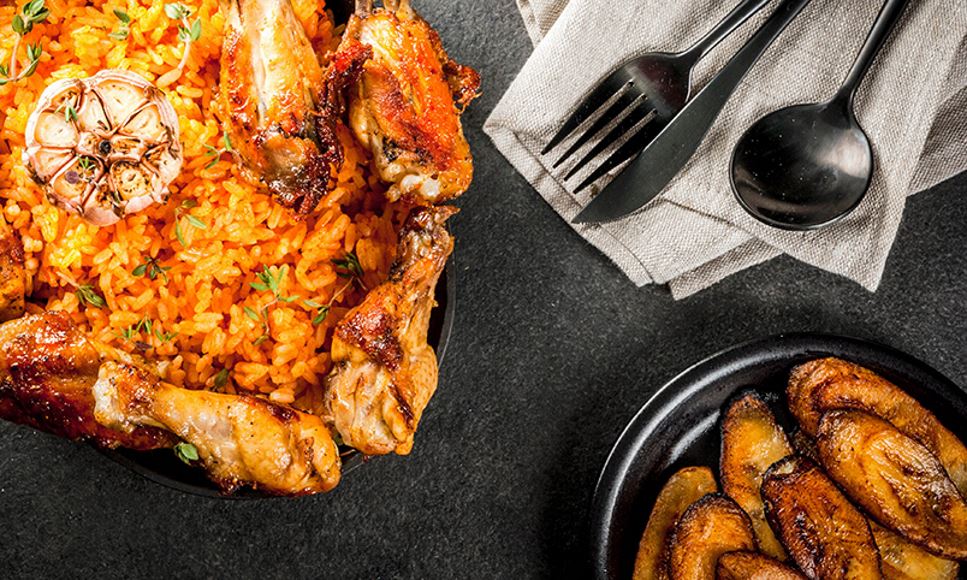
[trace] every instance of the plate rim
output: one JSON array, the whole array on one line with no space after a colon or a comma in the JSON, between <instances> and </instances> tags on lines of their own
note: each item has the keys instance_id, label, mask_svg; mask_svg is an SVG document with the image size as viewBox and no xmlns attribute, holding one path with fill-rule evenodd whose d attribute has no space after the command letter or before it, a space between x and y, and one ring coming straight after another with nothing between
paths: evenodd
<instances>
[{"instance_id":1,"label":"plate rim","mask_svg":"<svg viewBox=\"0 0 967 580\"><path fill-rule=\"evenodd\" d=\"M765 360L763 353L780 350L787 358L792 350L807 352L815 349L817 356L829 356L829 350L852 350L878 354L909 366L928 375L936 383L941 383L967 398L967 390L924 361L908 353L875 340L824 332L788 332L747 340L718 350L679 372L657 389L635 413L622 430L610 450L597 478L589 507L587 552L594 578L605 580L616 578L618 571L610 569L608 560L612 534L611 526L625 474L635 459L637 451L648 436L643 434L655 411L673 403L676 397L686 398L703 387L695 386L734 373L738 364L757 353ZM674 393L674 388L683 383L691 387Z\"/></svg>"}]
</instances>

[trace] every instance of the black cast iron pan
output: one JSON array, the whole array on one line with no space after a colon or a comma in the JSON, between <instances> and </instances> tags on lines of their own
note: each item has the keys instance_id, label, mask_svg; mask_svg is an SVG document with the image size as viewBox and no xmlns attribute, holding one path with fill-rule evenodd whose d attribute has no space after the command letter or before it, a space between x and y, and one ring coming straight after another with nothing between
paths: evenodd
<instances>
[{"instance_id":1,"label":"black cast iron pan","mask_svg":"<svg viewBox=\"0 0 967 580\"><path fill-rule=\"evenodd\" d=\"M967 440L967 392L924 363L911 356L889 347L857 339L817 334L792 334L762 339L725 350L691 367L665 385L642 407L619 438L604 466L595 491L590 516L591 536L590 555L595 578L608 580L630 578L640 538L657 494L672 473L688 465L706 465L718 473L720 413L731 397L740 391L753 387L768 402L788 432L795 425L785 407L784 389L791 367L811 359L834 356L865 366L897 384L937 416L945 426L963 440Z\"/></svg>"}]
</instances>

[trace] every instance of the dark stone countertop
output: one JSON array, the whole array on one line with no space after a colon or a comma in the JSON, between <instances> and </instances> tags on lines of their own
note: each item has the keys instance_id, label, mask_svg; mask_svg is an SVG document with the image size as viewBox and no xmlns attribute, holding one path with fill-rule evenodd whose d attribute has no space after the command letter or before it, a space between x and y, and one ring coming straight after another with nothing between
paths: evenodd
<instances>
[{"instance_id":1,"label":"dark stone countertop","mask_svg":"<svg viewBox=\"0 0 967 580\"><path fill-rule=\"evenodd\" d=\"M598 473L623 426L656 388L695 361L736 342L786 331L818 330L876 339L920 357L962 385L967 385L967 274L967 173L910 200L880 291L872 295L851 282L783 257L729 278L709 290L676 303L663 287L636 288L598 252L580 240L495 150L480 126L529 54L530 45L513 1L418 0L417 5L437 27L453 57L479 68L484 77L484 96L469 109L464 122L476 155L477 178L452 226L457 237L458 299L455 328L437 393L426 413L411 457L378 459L355 471L330 495L295 500L221 501L186 495L149 482L87 448L7 423L0 424L0 568L4 577L137 577L515 578L580 576L585 569L587 511Z\"/></svg>"}]
</instances>

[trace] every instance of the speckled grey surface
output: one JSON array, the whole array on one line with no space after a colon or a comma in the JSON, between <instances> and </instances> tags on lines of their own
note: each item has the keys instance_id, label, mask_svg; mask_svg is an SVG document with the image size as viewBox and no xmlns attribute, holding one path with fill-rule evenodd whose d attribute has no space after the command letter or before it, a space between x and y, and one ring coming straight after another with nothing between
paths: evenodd
<instances>
[{"instance_id":1,"label":"speckled grey surface","mask_svg":"<svg viewBox=\"0 0 967 580\"><path fill-rule=\"evenodd\" d=\"M5 423L0 428L0 577L136 577L518 578L580 576L584 569L586 513L598 472L621 429L654 389L696 360L736 342L783 331L816 330L843 333L881 341L921 357L962 385L967 385L967 174L911 200L880 291L872 295L851 283L784 258L740 274L690 299L677 303L661 288L636 289L605 258L579 239L493 149L479 127L529 53L530 45L512 0L418 0L418 5L438 27L452 55L479 68L484 77L484 97L472 106L464 120L477 157L477 178L454 222L459 278L456 324L439 390L426 413L412 457L379 459L350 474L334 494L306 499L245 502L215 501L186 495L149 483L88 448Z\"/></svg>"}]
</instances>

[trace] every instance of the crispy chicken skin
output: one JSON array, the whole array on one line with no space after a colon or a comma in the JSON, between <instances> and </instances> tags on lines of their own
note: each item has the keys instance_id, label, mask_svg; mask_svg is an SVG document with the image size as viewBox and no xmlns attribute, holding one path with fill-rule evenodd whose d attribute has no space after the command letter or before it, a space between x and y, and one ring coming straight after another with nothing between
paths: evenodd
<instances>
[{"instance_id":1,"label":"crispy chicken skin","mask_svg":"<svg viewBox=\"0 0 967 580\"><path fill-rule=\"evenodd\" d=\"M30 315L0 325L0 418L23 424L73 440L89 440L102 447L113 448L121 446L142 451L171 446L178 440L164 430L148 427L122 432L99 425L94 418L94 400L91 390L98 377L98 371L105 360L130 360L126 354L91 341L74 325L67 314L60 312L46 312L39 315Z\"/></svg>"},{"instance_id":2,"label":"crispy chicken skin","mask_svg":"<svg viewBox=\"0 0 967 580\"><path fill-rule=\"evenodd\" d=\"M401 231L396 262L387 281L370 292L361 304L351 310L337 326L333 336L331 354L334 368L327 380L325 399L327 418L345 443L369 455L392 453L407 455L412 448L414 434L423 411L437 386L438 373L436 355L427 342L430 313L435 304L434 290L453 247L453 241L444 224L457 210L451 207L416 208L408 217Z\"/></svg>"},{"instance_id":3,"label":"crispy chicken skin","mask_svg":"<svg viewBox=\"0 0 967 580\"><path fill-rule=\"evenodd\" d=\"M219 112L236 154L253 178L260 179L280 203L302 215L310 214L330 188L332 171L342 163L342 150L336 135L336 123L344 111L343 90L354 83L371 51L354 41L345 41L326 70L321 67L310 43L288 0L221 0L220 8L226 19L226 32L221 55Z\"/></svg>"},{"instance_id":4,"label":"crispy chicken skin","mask_svg":"<svg viewBox=\"0 0 967 580\"><path fill-rule=\"evenodd\" d=\"M6 222L0 219L0 323L23 316L25 304L25 291L26 277L24 267L24 254L22 242Z\"/></svg>"},{"instance_id":5,"label":"crispy chicken skin","mask_svg":"<svg viewBox=\"0 0 967 580\"><path fill-rule=\"evenodd\" d=\"M962 495L967 496L967 447L932 414L915 399L895 385L871 371L860 366L840 359L826 358L808 362L793 369L787 389L789 408L808 435L815 436L822 414L830 410L843 409L861 410L886 420L902 432L928 448L940 461Z\"/></svg>"},{"instance_id":6,"label":"crispy chicken skin","mask_svg":"<svg viewBox=\"0 0 967 580\"><path fill-rule=\"evenodd\" d=\"M472 69L454 62L446 53L435 30L412 9L408 0L384 0L384 8L373 9L372 0L357 0L357 11L347 27L346 38L354 38L373 49L373 58L366 63L360 81L351 93L350 124L359 141L371 150L380 176L386 182L392 184L387 194L392 201L402 198L412 203L426 205L441 203L461 195L469 186L473 175L472 156L460 122L461 112L477 94L480 82L479 75Z\"/></svg>"},{"instance_id":7,"label":"crispy chicken skin","mask_svg":"<svg viewBox=\"0 0 967 580\"><path fill-rule=\"evenodd\" d=\"M227 493L246 483L270 494L301 495L327 491L335 487L340 478L340 460L337 448L321 419L252 396L223 394L183 389L166 384L139 368L125 364L105 363L93 391L97 403L95 414L98 421L115 429L126 431L148 425L170 430L197 448L199 456L211 479Z\"/></svg>"}]
</instances>

